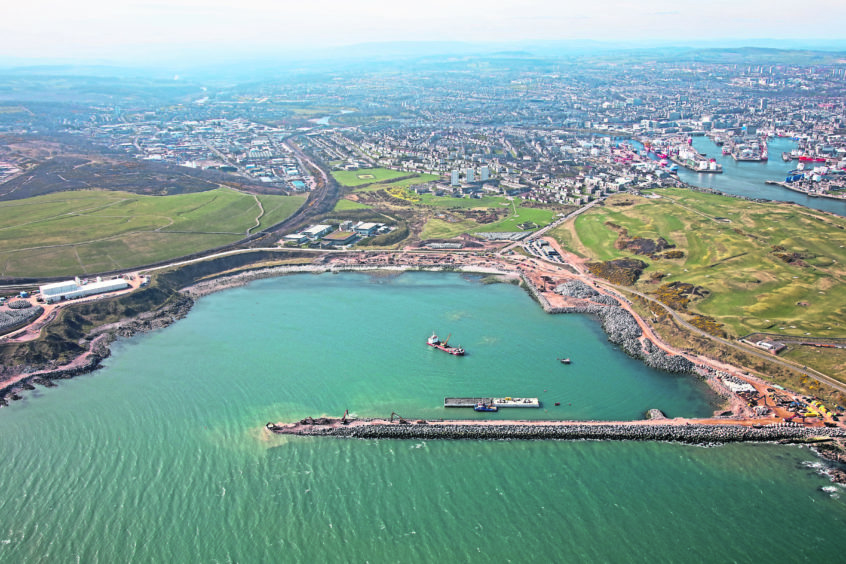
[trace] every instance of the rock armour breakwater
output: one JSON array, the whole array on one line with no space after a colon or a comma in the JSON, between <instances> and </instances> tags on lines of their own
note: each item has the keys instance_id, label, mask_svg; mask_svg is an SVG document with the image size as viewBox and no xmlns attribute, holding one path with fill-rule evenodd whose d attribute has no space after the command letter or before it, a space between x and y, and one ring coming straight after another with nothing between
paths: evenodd
<instances>
[{"instance_id":1,"label":"rock armour breakwater","mask_svg":"<svg viewBox=\"0 0 846 564\"><path fill-rule=\"evenodd\" d=\"M756 427L739 425L635 423L610 423L604 424L571 422L561 423L529 423L423 422L400 424L387 422L383 420L359 420L349 425L341 425L336 419L321 419L309 424L280 425L268 423L267 428L276 433L309 436L327 436L345 438L374 439L509 440L628 440L678 442L692 444L712 444L732 442L806 442L819 437L829 438L846 437L844 429L779 426L766 426Z\"/></svg>"},{"instance_id":2,"label":"rock armour breakwater","mask_svg":"<svg viewBox=\"0 0 846 564\"><path fill-rule=\"evenodd\" d=\"M580 281L574 280L557 286L554 291L565 296L586 300L585 305L557 309L554 313L587 313L597 315L609 341L617 345L630 356L642 360L647 366L675 373L693 373L695 365L683 356L669 355L645 338L641 344L643 334L637 322L631 314L619 305L617 300L610 296L604 295Z\"/></svg>"}]
</instances>

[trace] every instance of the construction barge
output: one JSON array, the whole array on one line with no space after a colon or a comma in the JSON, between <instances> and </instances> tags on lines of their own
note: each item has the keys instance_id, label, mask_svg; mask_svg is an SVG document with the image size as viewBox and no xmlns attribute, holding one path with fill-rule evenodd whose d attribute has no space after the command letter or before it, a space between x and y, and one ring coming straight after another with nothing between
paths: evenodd
<instances>
[{"instance_id":1,"label":"construction barge","mask_svg":"<svg viewBox=\"0 0 846 564\"><path fill-rule=\"evenodd\" d=\"M444 397L444 408L465 408L469 407L474 408L480 404L489 405L499 408L540 408L540 402L538 398L486 397Z\"/></svg>"},{"instance_id":2,"label":"construction barge","mask_svg":"<svg viewBox=\"0 0 846 564\"><path fill-rule=\"evenodd\" d=\"M367 439L510 440L628 440L676 442L694 444L712 444L732 442L762 442L813 443L846 438L846 432L843 428L812 427L789 423L751 424L738 422L722 424L686 422L654 422L642 421L622 422L550 421L423 420L409 421L401 418L396 422L385 419L307 418L295 423L267 423L266 428L273 433L303 436L322 436Z\"/></svg>"}]
</instances>

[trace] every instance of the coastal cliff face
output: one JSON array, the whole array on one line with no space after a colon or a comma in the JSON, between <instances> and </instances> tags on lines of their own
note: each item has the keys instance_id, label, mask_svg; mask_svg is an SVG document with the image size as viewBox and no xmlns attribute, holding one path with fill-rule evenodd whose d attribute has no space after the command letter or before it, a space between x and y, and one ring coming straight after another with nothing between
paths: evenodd
<instances>
[{"instance_id":1,"label":"coastal cliff face","mask_svg":"<svg viewBox=\"0 0 846 564\"><path fill-rule=\"evenodd\" d=\"M163 328L186 316L194 303L188 296L176 296L172 300L155 311L143 313L133 318L95 328L75 343L69 343L64 349L61 342L54 347L60 350L83 351L73 361L55 368L50 366L26 365L14 367L15 374L31 374L0 388L0 406L8 405L9 401L21 399L21 391L34 389L33 383L51 388L55 386L54 380L66 379L98 369L103 359L110 355L109 345L118 337L130 337L136 334ZM78 319L74 319L69 327L79 327ZM13 369L4 366L1 371L8 372Z\"/></svg>"}]
</instances>

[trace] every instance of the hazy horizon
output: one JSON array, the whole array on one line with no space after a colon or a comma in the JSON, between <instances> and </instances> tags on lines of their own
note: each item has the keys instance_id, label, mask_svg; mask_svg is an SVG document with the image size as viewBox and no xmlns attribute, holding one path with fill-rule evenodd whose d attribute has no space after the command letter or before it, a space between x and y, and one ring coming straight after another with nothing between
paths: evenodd
<instances>
[{"instance_id":1,"label":"hazy horizon","mask_svg":"<svg viewBox=\"0 0 846 564\"><path fill-rule=\"evenodd\" d=\"M362 0L356 3L325 0L297 3L275 3L264 0L244 0L234 7L224 0L175 0L171 2L129 2L122 6L103 0L85 0L75 3L35 0L8 6L0 25L0 62L121 63L231 60L289 55L308 57L363 45L405 43L516 47L554 42L594 42L616 46L694 45L699 44L779 47L843 48L846 44L839 23L846 20L846 5L830 0L812 0L803 4L803 12L812 16L797 23L795 11L787 11L759 0L740 3L721 0L705 3L682 0L671 4L650 0L634 3L606 0L587 5L564 2L502 0L495 6L475 0L455 4L446 0L432 0L424 6L389 3L384 0Z\"/></svg>"}]
</instances>

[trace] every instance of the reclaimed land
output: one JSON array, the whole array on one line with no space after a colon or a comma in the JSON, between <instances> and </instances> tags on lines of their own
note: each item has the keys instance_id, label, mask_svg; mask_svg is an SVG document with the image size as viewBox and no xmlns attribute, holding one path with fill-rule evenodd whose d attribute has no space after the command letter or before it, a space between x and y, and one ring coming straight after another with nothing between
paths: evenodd
<instances>
[{"instance_id":1,"label":"reclaimed land","mask_svg":"<svg viewBox=\"0 0 846 564\"><path fill-rule=\"evenodd\" d=\"M564 246L591 260L606 261L622 258L637 258L647 262L648 266L634 287L645 293L654 293L661 285L676 282L690 284L706 291L706 298L690 300L686 310L714 318L730 335L737 336L758 331L786 334L836 337L844 335L846 312L846 219L795 205L762 203L680 189L654 190L655 199L626 195L611 196L604 206L596 206L570 224L557 229L552 233ZM645 256L636 254L632 248L620 244L622 227L629 236L657 240L662 237L684 255L678 258L667 258L667 252Z\"/></svg>"},{"instance_id":2,"label":"reclaimed land","mask_svg":"<svg viewBox=\"0 0 846 564\"><path fill-rule=\"evenodd\" d=\"M20 200L0 202L0 231L4 243L0 255L0 277L41 277L81 275L129 268L191 254L237 241L249 234L269 227L287 218L301 206L305 199L301 196L250 195L224 187L204 192L167 196L148 196L119 191L87 190L57 193Z\"/></svg>"}]
</instances>

